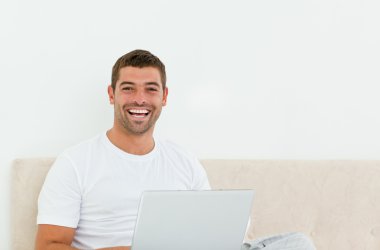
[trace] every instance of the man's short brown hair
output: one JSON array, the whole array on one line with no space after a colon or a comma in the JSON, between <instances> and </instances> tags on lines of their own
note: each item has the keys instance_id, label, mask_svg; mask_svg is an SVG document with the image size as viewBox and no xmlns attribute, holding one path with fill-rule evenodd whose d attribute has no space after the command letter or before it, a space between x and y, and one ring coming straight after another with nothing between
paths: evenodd
<instances>
[{"instance_id":1,"label":"man's short brown hair","mask_svg":"<svg viewBox=\"0 0 380 250\"><path fill-rule=\"evenodd\" d=\"M165 66L158 57L154 55L148 51L137 49L139 50L134 50L124 55L117 60L112 69L111 87L115 90L117 81L119 77L119 73L120 69L129 66L142 68L145 67L153 67L158 69L160 73L162 85L164 90L166 87L166 77Z\"/></svg>"}]
</instances>

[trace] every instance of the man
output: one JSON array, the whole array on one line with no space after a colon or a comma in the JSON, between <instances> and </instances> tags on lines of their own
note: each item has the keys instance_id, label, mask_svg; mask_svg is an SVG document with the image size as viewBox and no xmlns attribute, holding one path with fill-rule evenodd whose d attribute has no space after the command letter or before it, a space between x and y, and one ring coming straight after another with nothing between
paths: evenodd
<instances>
[{"instance_id":1,"label":"man","mask_svg":"<svg viewBox=\"0 0 380 250\"><path fill-rule=\"evenodd\" d=\"M108 88L109 102L114 105L114 124L110 130L90 140L68 149L59 156L49 172L39 197L38 218L38 231L36 239L36 249L130 249L140 194L145 190L186 190L209 189L209 184L204 170L196 158L172 143L155 140L153 134L155 124L160 115L162 107L166 105L168 93L166 82L165 66L156 56L145 50L135 50L119 58L113 67L111 84Z\"/></svg>"},{"instance_id":2,"label":"man","mask_svg":"<svg viewBox=\"0 0 380 250\"><path fill-rule=\"evenodd\" d=\"M165 66L156 56L145 50L135 50L119 58L113 67L111 84L108 88L109 102L114 105L114 124L110 130L90 140L68 149L59 156L49 172L39 196L36 245L36 250L83 249L99 249L130 250L140 194L145 190L191 190L210 189L206 173L196 158L170 142L154 140L153 133L155 124L160 115L162 107L166 105L168 93L166 82ZM315 249L309 239L298 233L291 233L257 240L242 245L242 249L289 250L307 250Z\"/></svg>"}]
</instances>

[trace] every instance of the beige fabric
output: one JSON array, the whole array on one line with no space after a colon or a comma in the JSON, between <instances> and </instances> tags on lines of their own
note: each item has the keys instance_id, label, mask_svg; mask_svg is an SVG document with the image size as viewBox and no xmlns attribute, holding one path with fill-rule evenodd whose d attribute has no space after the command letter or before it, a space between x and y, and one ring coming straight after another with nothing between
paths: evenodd
<instances>
[{"instance_id":1,"label":"beige fabric","mask_svg":"<svg viewBox=\"0 0 380 250\"><path fill-rule=\"evenodd\" d=\"M12 237L11 242L11 249L18 250L29 250L34 249L34 243L37 226L36 227L37 204L38 195L46 175L50 167L54 160L53 158L43 158L41 159L18 159L13 162L12 170L11 191L11 232Z\"/></svg>"},{"instance_id":2,"label":"beige fabric","mask_svg":"<svg viewBox=\"0 0 380 250\"><path fill-rule=\"evenodd\" d=\"M208 174L211 186L215 189L237 189L254 188L256 192L252 214L251 226L248 235L249 239L287 232L296 231L304 233L312 238L317 248L322 250L353 249L371 250L380 249L380 161L298 161L266 160L202 160ZM21 159L14 162L12 178L12 250L28 250L33 248L36 226L37 198L44 178L54 159Z\"/></svg>"},{"instance_id":3,"label":"beige fabric","mask_svg":"<svg viewBox=\"0 0 380 250\"><path fill-rule=\"evenodd\" d=\"M290 231L302 232L310 236L318 249L369 249L380 249L380 161L250 161L218 160L214 161L202 161L209 175L210 183L213 188L252 188L257 190L252 213L251 227L248 234L248 238L253 238Z\"/></svg>"}]
</instances>

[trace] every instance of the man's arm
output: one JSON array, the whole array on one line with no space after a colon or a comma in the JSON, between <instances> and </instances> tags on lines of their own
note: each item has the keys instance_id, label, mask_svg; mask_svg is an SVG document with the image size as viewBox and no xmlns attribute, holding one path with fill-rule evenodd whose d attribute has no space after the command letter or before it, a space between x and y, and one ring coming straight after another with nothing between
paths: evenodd
<instances>
[{"instance_id":1,"label":"man's arm","mask_svg":"<svg viewBox=\"0 0 380 250\"><path fill-rule=\"evenodd\" d=\"M103 248L97 250L130 250L132 249L128 246L119 246L121 247L117 247Z\"/></svg>"},{"instance_id":2,"label":"man's arm","mask_svg":"<svg viewBox=\"0 0 380 250\"><path fill-rule=\"evenodd\" d=\"M76 249L70 246L73 240L75 232L75 228L66 227L53 225L43 224L39 224L36 239L35 250L71 250Z\"/></svg>"},{"instance_id":3,"label":"man's arm","mask_svg":"<svg viewBox=\"0 0 380 250\"><path fill-rule=\"evenodd\" d=\"M38 230L36 238L36 242L35 249L38 250L74 250L77 249L70 246L73 240L75 232L75 228L66 227L53 225L43 224L38 225ZM101 250L130 250L130 246L121 246L119 247L102 248Z\"/></svg>"}]
</instances>

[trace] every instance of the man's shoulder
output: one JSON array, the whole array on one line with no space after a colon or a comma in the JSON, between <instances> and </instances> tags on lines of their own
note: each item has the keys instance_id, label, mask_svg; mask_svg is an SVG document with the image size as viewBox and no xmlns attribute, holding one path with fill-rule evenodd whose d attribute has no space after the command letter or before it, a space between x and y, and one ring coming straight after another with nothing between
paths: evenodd
<instances>
[{"instance_id":1,"label":"man's shoulder","mask_svg":"<svg viewBox=\"0 0 380 250\"><path fill-rule=\"evenodd\" d=\"M101 143L103 134L102 133L90 138L85 140L67 148L62 152L61 156L65 156L71 158L83 157L97 149Z\"/></svg>"},{"instance_id":2,"label":"man's shoulder","mask_svg":"<svg viewBox=\"0 0 380 250\"><path fill-rule=\"evenodd\" d=\"M188 151L182 146L170 140L166 139L159 139L157 140L161 149L175 152L182 154L189 154L189 151Z\"/></svg>"},{"instance_id":3,"label":"man's shoulder","mask_svg":"<svg viewBox=\"0 0 380 250\"><path fill-rule=\"evenodd\" d=\"M160 147L162 151L166 154L168 154L171 156L189 160L195 160L197 159L195 155L190 151L188 151L185 147L181 146L176 143L169 140L164 139L160 139L159 142Z\"/></svg>"}]
</instances>

